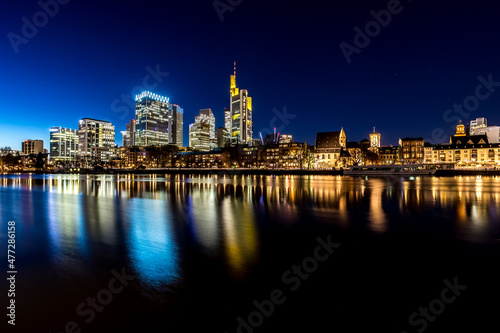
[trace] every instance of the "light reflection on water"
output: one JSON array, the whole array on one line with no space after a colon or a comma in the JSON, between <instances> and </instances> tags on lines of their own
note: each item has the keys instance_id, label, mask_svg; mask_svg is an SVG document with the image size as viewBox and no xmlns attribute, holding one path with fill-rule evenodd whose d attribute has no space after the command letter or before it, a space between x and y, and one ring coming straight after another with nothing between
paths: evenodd
<instances>
[{"instance_id":1,"label":"light reflection on water","mask_svg":"<svg viewBox=\"0 0 500 333\"><path fill-rule=\"evenodd\" d=\"M132 263L139 277L148 284L156 287L173 282L179 278L179 271L177 254L178 250L173 238L172 231L172 227L170 221L172 218L168 208L168 203L160 200L142 199L134 198L129 201L126 216L129 216L128 224L130 229L127 239L127 246L130 251L130 255Z\"/></svg>"},{"instance_id":2,"label":"light reflection on water","mask_svg":"<svg viewBox=\"0 0 500 333\"><path fill-rule=\"evenodd\" d=\"M410 179L359 178L335 176L245 176L119 175L4 175L0 182L0 209L2 220L18 219L24 234L28 237L38 231L37 224L45 222L50 259L63 270L84 270L92 258L92 247L99 243L103 256L119 255L118 248L124 247L128 259L140 279L149 286L160 287L182 279L182 248L178 241L183 229L206 257L224 257L225 264L232 277L239 280L245 278L252 266L257 264L260 252L259 216L265 216L267 223L278 223L291 228L304 223L318 223L333 224L345 229L359 225L376 234L384 234L392 229L394 219L400 222L413 218L420 218L422 223L434 223L437 227L444 221L453 223L453 237L470 242L488 242L496 239L499 219L500 197L500 177L457 177L451 178L421 177Z\"/></svg>"}]
</instances>

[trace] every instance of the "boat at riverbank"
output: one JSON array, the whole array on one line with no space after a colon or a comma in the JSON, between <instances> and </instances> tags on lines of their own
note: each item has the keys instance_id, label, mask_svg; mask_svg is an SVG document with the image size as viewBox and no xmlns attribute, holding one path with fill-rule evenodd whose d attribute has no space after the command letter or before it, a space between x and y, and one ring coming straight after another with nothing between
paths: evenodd
<instances>
[{"instance_id":1,"label":"boat at riverbank","mask_svg":"<svg viewBox=\"0 0 500 333\"><path fill-rule=\"evenodd\" d=\"M436 165L430 164L409 164L399 165L393 164L391 165L379 165L357 166L350 166L344 170L344 175L398 175L402 176L425 175L434 175L438 169Z\"/></svg>"}]
</instances>

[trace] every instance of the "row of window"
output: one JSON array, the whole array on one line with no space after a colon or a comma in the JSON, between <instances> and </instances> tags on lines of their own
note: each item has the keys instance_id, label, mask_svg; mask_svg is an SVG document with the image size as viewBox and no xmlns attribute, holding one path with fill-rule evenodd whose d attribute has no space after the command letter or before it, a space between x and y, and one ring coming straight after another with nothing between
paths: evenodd
<instances>
[{"instance_id":1,"label":"row of window","mask_svg":"<svg viewBox=\"0 0 500 333\"><path fill-rule=\"evenodd\" d=\"M324 161L325 157L325 154L319 155L321 154L317 154L316 157L316 159L323 159ZM327 159L331 159L331 154L326 154L327 158ZM333 154L333 158L336 159L337 159L337 155L339 154Z\"/></svg>"}]
</instances>

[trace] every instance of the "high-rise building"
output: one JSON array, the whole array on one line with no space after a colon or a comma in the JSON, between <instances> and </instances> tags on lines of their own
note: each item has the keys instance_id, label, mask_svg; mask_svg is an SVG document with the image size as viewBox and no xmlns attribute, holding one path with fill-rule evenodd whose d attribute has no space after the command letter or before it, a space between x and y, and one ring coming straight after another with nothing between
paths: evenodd
<instances>
[{"instance_id":1,"label":"high-rise building","mask_svg":"<svg viewBox=\"0 0 500 333\"><path fill-rule=\"evenodd\" d=\"M195 122L189 125L189 146L195 149L202 151L208 151L217 148L217 140L215 130L215 117L210 109L201 109L199 114L195 118Z\"/></svg>"},{"instance_id":2,"label":"high-rise building","mask_svg":"<svg viewBox=\"0 0 500 333\"><path fill-rule=\"evenodd\" d=\"M225 127L230 134L231 132L231 128L232 124L231 117L231 109L225 108L224 109L224 113Z\"/></svg>"},{"instance_id":3,"label":"high-rise building","mask_svg":"<svg viewBox=\"0 0 500 333\"><path fill-rule=\"evenodd\" d=\"M486 127L476 128L474 132L474 135L486 135L488 139L489 143L500 143L500 127L498 126L490 126Z\"/></svg>"},{"instance_id":4,"label":"high-rise building","mask_svg":"<svg viewBox=\"0 0 500 333\"><path fill-rule=\"evenodd\" d=\"M50 159L55 161L66 162L76 162L78 155L78 131L75 129L66 128L62 127L50 127Z\"/></svg>"},{"instance_id":5,"label":"high-rise building","mask_svg":"<svg viewBox=\"0 0 500 333\"><path fill-rule=\"evenodd\" d=\"M135 97L136 103L135 118L136 122L135 143L139 146L165 145L170 144L171 130L171 122L169 122L169 112L171 107L169 102L169 98L152 93L148 91L145 91Z\"/></svg>"},{"instance_id":6,"label":"high-rise building","mask_svg":"<svg viewBox=\"0 0 500 333\"><path fill-rule=\"evenodd\" d=\"M234 74L230 76L230 105L231 125L229 129L231 136L231 145L240 144L247 144L252 145L253 133L252 104L252 100L246 89L238 89L236 83L236 61L234 64Z\"/></svg>"},{"instance_id":7,"label":"high-rise building","mask_svg":"<svg viewBox=\"0 0 500 333\"><path fill-rule=\"evenodd\" d=\"M130 123L126 124L126 129L125 131L121 131L122 137L122 146L125 147L130 147L135 145L134 135L135 131L135 119L131 119Z\"/></svg>"},{"instance_id":8,"label":"high-rise building","mask_svg":"<svg viewBox=\"0 0 500 333\"><path fill-rule=\"evenodd\" d=\"M209 124L210 138L210 149L214 149L217 148L217 141L215 127L215 117L212 112L213 111L210 108L206 109L201 109L199 114L195 118L195 122L204 122Z\"/></svg>"},{"instance_id":9,"label":"high-rise building","mask_svg":"<svg viewBox=\"0 0 500 333\"><path fill-rule=\"evenodd\" d=\"M230 135L227 129L223 127L219 127L217 130L217 145L220 149L221 148L228 146L230 143Z\"/></svg>"},{"instance_id":10,"label":"high-rise building","mask_svg":"<svg viewBox=\"0 0 500 333\"><path fill-rule=\"evenodd\" d=\"M84 118L79 121L79 125L78 136L79 136L78 151L79 158L85 163L92 161L96 162L109 161L113 157L115 146L115 127L110 122L88 118Z\"/></svg>"},{"instance_id":11,"label":"high-rise building","mask_svg":"<svg viewBox=\"0 0 500 333\"><path fill-rule=\"evenodd\" d=\"M183 145L183 110L180 106L173 104L175 105L172 105L171 113L171 117L172 125L171 124L172 132L171 130L172 136L171 141L170 143L177 146L178 147L182 147Z\"/></svg>"},{"instance_id":12,"label":"high-rise building","mask_svg":"<svg viewBox=\"0 0 500 333\"><path fill-rule=\"evenodd\" d=\"M210 151L210 124L206 122L196 122L189 125L189 147L201 151Z\"/></svg>"},{"instance_id":13,"label":"high-rise building","mask_svg":"<svg viewBox=\"0 0 500 333\"><path fill-rule=\"evenodd\" d=\"M158 146L170 144L174 144L180 147L182 143L183 109L176 105L170 104L168 97L163 96L147 91L145 91L135 97L136 103L136 114L135 145L142 146Z\"/></svg>"},{"instance_id":14,"label":"high-rise building","mask_svg":"<svg viewBox=\"0 0 500 333\"><path fill-rule=\"evenodd\" d=\"M22 154L25 155L29 155L34 154L43 153L43 140L25 140L22 144Z\"/></svg>"},{"instance_id":15,"label":"high-rise building","mask_svg":"<svg viewBox=\"0 0 500 333\"><path fill-rule=\"evenodd\" d=\"M469 135L477 135L475 132L476 129L483 128L487 127L487 119L483 117L481 118L476 118L475 120L471 120L470 123L470 133L466 133Z\"/></svg>"}]
</instances>

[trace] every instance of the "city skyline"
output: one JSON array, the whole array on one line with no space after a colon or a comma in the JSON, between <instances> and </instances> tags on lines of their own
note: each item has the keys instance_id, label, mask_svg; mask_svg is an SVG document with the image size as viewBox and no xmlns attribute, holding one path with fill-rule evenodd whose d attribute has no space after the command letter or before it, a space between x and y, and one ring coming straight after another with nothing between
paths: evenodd
<instances>
[{"instance_id":1,"label":"city skyline","mask_svg":"<svg viewBox=\"0 0 500 333\"><path fill-rule=\"evenodd\" d=\"M253 137L271 132L273 123L298 141L314 142L316 131L328 131L344 127L349 140L358 141L367 138L373 125L383 133L382 144L395 144L401 136L420 136L432 140L435 128L444 130L436 138L451 135L459 117L467 122L480 116L487 117L492 124L499 124L500 98L495 90L500 79L494 53L490 52L492 41L499 39L494 24L494 4L479 2L473 6L401 2L401 9L363 48L358 44L363 40L355 33L376 19L372 12L379 13L387 8L387 0L322 10L279 2L271 4L244 3L225 13L222 21L210 2L196 7L178 3L168 5L178 14L169 22L157 21L154 30L147 19L133 16L141 22L132 29L126 25L139 5L123 5L123 16L112 17L113 5L99 4L100 14L93 13L91 2L84 4L72 2L60 7L57 15L49 20L28 43L19 45L16 53L9 39L4 37L5 58L3 63L4 81L3 119L0 123L0 145L19 149L24 139L42 139L48 143L50 126L74 128L73 124L83 117L102 119L115 124L117 134L134 115L133 102L122 96L134 96L138 86L169 97L183 108L186 123L190 123L200 109L211 108L217 120L216 127L224 127L224 108L228 107L227 94L232 61L238 61L238 85L250 90L256 112ZM34 2L30 4L13 4L8 17L3 14L5 34L22 32L22 17L32 18L41 8ZM95 19L95 27L84 31L79 28L86 13ZM141 37L151 52L134 51L133 40ZM473 99L477 86L489 81L489 88L481 90L480 104ZM103 31L110 32L109 26L114 26L112 44L102 39ZM358 48L347 58L341 43ZM187 31L181 39L171 30L172 25ZM188 142L188 127L184 125L184 145ZM146 3L161 12L162 4ZM468 103L468 107L461 111L453 106ZM153 45L159 38L166 42ZM115 143L120 144L121 138L117 135ZM106 55L99 53L105 47ZM403 121L411 115L411 121ZM404 126L396 126L401 120Z\"/></svg>"}]
</instances>

